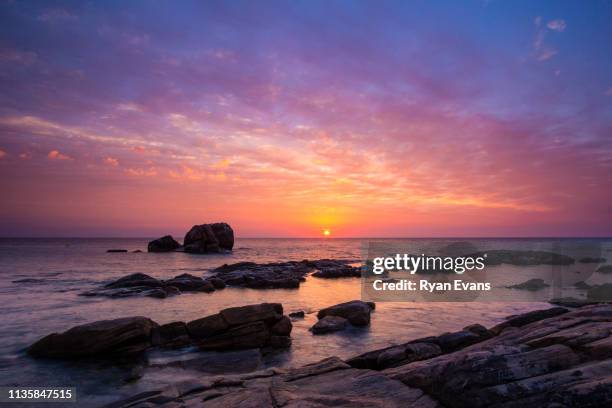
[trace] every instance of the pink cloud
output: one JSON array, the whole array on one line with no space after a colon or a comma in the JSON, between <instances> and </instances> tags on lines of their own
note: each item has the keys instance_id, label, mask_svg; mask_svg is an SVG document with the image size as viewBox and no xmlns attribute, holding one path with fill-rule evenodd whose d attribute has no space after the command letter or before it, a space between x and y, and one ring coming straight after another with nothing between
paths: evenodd
<instances>
[{"instance_id":1,"label":"pink cloud","mask_svg":"<svg viewBox=\"0 0 612 408\"><path fill-rule=\"evenodd\" d=\"M113 158L109 156L104 159L104 163L110 166L115 167L119 165L119 163L118 159L114 158Z\"/></svg>"},{"instance_id":2,"label":"pink cloud","mask_svg":"<svg viewBox=\"0 0 612 408\"><path fill-rule=\"evenodd\" d=\"M548 21L547 26L550 30L558 32L563 32L566 28L567 27L566 22L562 19L555 19L557 20Z\"/></svg>"},{"instance_id":3,"label":"pink cloud","mask_svg":"<svg viewBox=\"0 0 612 408\"><path fill-rule=\"evenodd\" d=\"M49 152L47 156L49 160L71 160L73 159L69 156L61 153L57 150L53 150Z\"/></svg>"}]
</instances>

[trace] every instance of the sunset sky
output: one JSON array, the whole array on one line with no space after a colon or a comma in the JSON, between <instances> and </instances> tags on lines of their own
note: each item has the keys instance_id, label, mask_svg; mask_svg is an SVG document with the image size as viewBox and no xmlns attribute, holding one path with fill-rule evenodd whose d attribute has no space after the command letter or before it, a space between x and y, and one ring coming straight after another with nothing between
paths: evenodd
<instances>
[{"instance_id":1,"label":"sunset sky","mask_svg":"<svg viewBox=\"0 0 612 408\"><path fill-rule=\"evenodd\" d=\"M612 2L608 1L414 1L410 2L284 1L25 2L0 0L0 236L156 236L167 233L180 235L195 223L228 221L240 237L319 237L327 228L333 237L436 236L612 236Z\"/></svg>"}]
</instances>

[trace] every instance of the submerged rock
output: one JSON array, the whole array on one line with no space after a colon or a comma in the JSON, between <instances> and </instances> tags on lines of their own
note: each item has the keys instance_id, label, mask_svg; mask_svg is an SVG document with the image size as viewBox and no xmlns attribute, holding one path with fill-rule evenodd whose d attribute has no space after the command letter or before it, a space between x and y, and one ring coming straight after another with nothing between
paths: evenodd
<instances>
[{"instance_id":1,"label":"submerged rock","mask_svg":"<svg viewBox=\"0 0 612 408\"><path fill-rule=\"evenodd\" d=\"M514 289L534 291L540 290L550 286L542 279L538 278L534 278L519 284L507 286L507 288Z\"/></svg>"},{"instance_id":2,"label":"submerged rock","mask_svg":"<svg viewBox=\"0 0 612 408\"><path fill-rule=\"evenodd\" d=\"M126 249L109 249L105 252L110 253L126 253L129 251Z\"/></svg>"},{"instance_id":3,"label":"submerged rock","mask_svg":"<svg viewBox=\"0 0 612 408\"><path fill-rule=\"evenodd\" d=\"M324 334L332 332L344 330L348 324L348 320L342 317L338 316L333 316L329 315L322 318L315 324L309 329L313 334Z\"/></svg>"},{"instance_id":4,"label":"submerged rock","mask_svg":"<svg viewBox=\"0 0 612 408\"><path fill-rule=\"evenodd\" d=\"M601 266L595 271L603 274L608 274L612 273L612 265L604 265L602 266Z\"/></svg>"},{"instance_id":5,"label":"submerged rock","mask_svg":"<svg viewBox=\"0 0 612 408\"><path fill-rule=\"evenodd\" d=\"M119 319L99 321L74 327L63 333L54 333L44 337L29 347L27 351L30 355L38 357L67 358L133 354L142 352L151 346L151 331L159 325L146 317L129 317Z\"/></svg>"},{"instance_id":6,"label":"submerged rock","mask_svg":"<svg viewBox=\"0 0 612 408\"><path fill-rule=\"evenodd\" d=\"M149 242L147 247L148 252L170 252L175 250L179 248L180 244L170 235L166 235L158 239Z\"/></svg>"},{"instance_id":7,"label":"submerged rock","mask_svg":"<svg viewBox=\"0 0 612 408\"><path fill-rule=\"evenodd\" d=\"M545 251L540 251L506 250L490 250L486 251L482 251L471 254L468 256L475 257L482 257L486 256L484 261L486 265L494 265L507 264L523 266L538 265L568 265L572 264L576 261L569 256Z\"/></svg>"},{"instance_id":8,"label":"submerged rock","mask_svg":"<svg viewBox=\"0 0 612 408\"><path fill-rule=\"evenodd\" d=\"M586 294L587 300L592 301L604 302L608 302L612 301L612 283L606 283L599 285L594 285L588 289Z\"/></svg>"},{"instance_id":9,"label":"submerged rock","mask_svg":"<svg viewBox=\"0 0 612 408\"><path fill-rule=\"evenodd\" d=\"M304 318L305 316L305 312L303 311L297 311L289 313L289 317L292 318L296 319L300 318Z\"/></svg>"},{"instance_id":10,"label":"submerged rock","mask_svg":"<svg viewBox=\"0 0 612 408\"><path fill-rule=\"evenodd\" d=\"M362 271L361 267L345 266L339 266L335 267L324 268L313 273L312 276L320 278L329 279L333 278L356 277L361 277Z\"/></svg>"},{"instance_id":11,"label":"submerged rock","mask_svg":"<svg viewBox=\"0 0 612 408\"><path fill-rule=\"evenodd\" d=\"M600 257L584 257L579 260L580 263L604 263L606 262L606 258Z\"/></svg>"},{"instance_id":12,"label":"submerged rock","mask_svg":"<svg viewBox=\"0 0 612 408\"><path fill-rule=\"evenodd\" d=\"M213 351L204 353L200 356L191 359L174 361L169 363L153 365L152 368L166 368L171 367L192 370L208 374L236 374L249 373L260 369L264 366L260 349L247 349L243 350L218 352Z\"/></svg>"}]
</instances>

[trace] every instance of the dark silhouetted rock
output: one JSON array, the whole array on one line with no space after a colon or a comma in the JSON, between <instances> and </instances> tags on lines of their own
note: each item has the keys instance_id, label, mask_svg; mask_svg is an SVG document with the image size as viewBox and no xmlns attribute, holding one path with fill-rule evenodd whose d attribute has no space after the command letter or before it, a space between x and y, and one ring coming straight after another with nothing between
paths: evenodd
<instances>
[{"instance_id":1,"label":"dark silhouetted rock","mask_svg":"<svg viewBox=\"0 0 612 408\"><path fill-rule=\"evenodd\" d=\"M98 356L119 355L139 353L145 350L151 346L151 331L159 325L146 317L129 317L119 319L98 321L74 327L63 333L53 333L41 339L28 348L28 354L38 357L63 358L72 358Z\"/></svg>"},{"instance_id":2,"label":"dark silhouetted rock","mask_svg":"<svg viewBox=\"0 0 612 408\"><path fill-rule=\"evenodd\" d=\"M134 273L121 278L104 286L107 288L118 288L141 287L146 287L150 288L157 287L162 287L162 282L148 275L141 273Z\"/></svg>"},{"instance_id":3,"label":"dark silhouetted rock","mask_svg":"<svg viewBox=\"0 0 612 408\"><path fill-rule=\"evenodd\" d=\"M202 292L213 292L215 289L212 283L205 280L199 277L186 273L185 273L168 280L164 281L164 285L172 286L178 288L180 291L185 292L201 291Z\"/></svg>"},{"instance_id":4,"label":"dark silhouetted rock","mask_svg":"<svg viewBox=\"0 0 612 408\"><path fill-rule=\"evenodd\" d=\"M479 250L473 243L465 241L459 241L444 246L439 249L438 252L441 256L446 257L460 257L475 253Z\"/></svg>"},{"instance_id":5,"label":"dark silhouetted rock","mask_svg":"<svg viewBox=\"0 0 612 408\"><path fill-rule=\"evenodd\" d=\"M429 337L369 352L345 362L334 356L302 367L286 369L273 368L250 373L227 376L204 376L198 380L182 381L113 403L113 408L146 407L175 408L179 406L211 408L222 407L342 407L349 408L364 407L463 408L508 407L612 407L612 390L610 376L612 365L612 305L585 306L566 313L531 313L512 317L523 325L504 325L512 328L486 340L446 353L434 342L439 337ZM241 365L257 361L257 355L245 356L229 357L226 363L217 363L214 355L206 362L172 362L181 366L206 370L206 366ZM481 327L472 325L463 330L475 334L492 335Z\"/></svg>"},{"instance_id":6,"label":"dark silhouetted rock","mask_svg":"<svg viewBox=\"0 0 612 408\"><path fill-rule=\"evenodd\" d=\"M148 252L170 252L175 250L179 248L180 244L170 235L166 235L158 239L149 242L147 247Z\"/></svg>"},{"instance_id":7,"label":"dark silhouetted rock","mask_svg":"<svg viewBox=\"0 0 612 408\"><path fill-rule=\"evenodd\" d=\"M214 315L192 321L187 324L187 330L192 338L196 340L199 347L205 350L225 350L268 347L286 347L290 340L276 337L287 337L291 334L292 325L290 320L287 316L283 316L283 309L281 304L275 303L265 303L225 309Z\"/></svg>"},{"instance_id":8,"label":"dark silhouetted rock","mask_svg":"<svg viewBox=\"0 0 612 408\"><path fill-rule=\"evenodd\" d=\"M312 333L316 335L329 333L343 330L347 327L348 319L338 316L329 315L322 318L309 329Z\"/></svg>"},{"instance_id":9,"label":"dark silhouetted rock","mask_svg":"<svg viewBox=\"0 0 612 408\"><path fill-rule=\"evenodd\" d=\"M345 318L354 326L367 326L370 322L370 314L374 307L373 303L368 303L357 300L346 302L323 309L318 312L317 317L321 319L326 316L339 316Z\"/></svg>"},{"instance_id":10,"label":"dark silhouetted rock","mask_svg":"<svg viewBox=\"0 0 612 408\"><path fill-rule=\"evenodd\" d=\"M234 234L232 229L227 223L217 223L213 224L207 224L195 225L186 233L184 240L184 246L185 252L194 253L210 253L219 252L222 250L232 250L234 243Z\"/></svg>"},{"instance_id":11,"label":"dark silhouetted rock","mask_svg":"<svg viewBox=\"0 0 612 408\"><path fill-rule=\"evenodd\" d=\"M606 258L600 257L584 257L579 260L580 263L604 263L606 262Z\"/></svg>"},{"instance_id":12,"label":"dark silhouetted rock","mask_svg":"<svg viewBox=\"0 0 612 408\"><path fill-rule=\"evenodd\" d=\"M507 288L514 289L523 290L536 291L551 286L546 284L544 280L539 278L533 278L519 284L507 286Z\"/></svg>"},{"instance_id":13,"label":"dark silhouetted rock","mask_svg":"<svg viewBox=\"0 0 612 408\"><path fill-rule=\"evenodd\" d=\"M597 272L605 274L609 274L612 273L612 265L602 265L604 266L600 266L596 271Z\"/></svg>"},{"instance_id":14,"label":"dark silhouetted rock","mask_svg":"<svg viewBox=\"0 0 612 408\"><path fill-rule=\"evenodd\" d=\"M224 289L226 286L225 282L221 279L214 277L210 278L207 278L206 281L211 283L215 289Z\"/></svg>"},{"instance_id":15,"label":"dark silhouetted rock","mask_svg":"<svg viewBox=\"0 0 612 408\"><path fill-rule=\"evenodd\" d=\"M305 312L303 311L295 311L297 312L293 312L289 313L289 317L292 318L298 319L299 318L304 318L305 316Z\"/></svg>"},{"instance_id":16,"label":"dark silhouetted rock","mask_svg":"<svg viewBox=\"0 0 612 408\"><path fill-rule=\"evenodd\" d=\"M572 264L576 261L569 256L543 251L502 250L487 250L468 255L471 257L485 257L484 261L486 265L494 265L507 264L523 266L536 265L568 265Z\"/></svg>"},{"instance_id":17,"label":"dark silhouetted rock","mask_svg":"<svg viewBox=\"0 0 612 408\"><path fill-rule=\"evenodd\" d=\"M337 267L330 267L322 269L313 273L312 275L319 278L330 279L334 278L355 277L361 277L361 267L345 266L339 266Z\"/></svg>"},{"instance_id":18,"label":"dark silhouetted rock","mask_svg":"<svg viewBox=\"0 0 612 408\"><path fill-rule=\"evenodd\" d=\"M173 322L159 326L152 329L152 344L155 346L167 348L181 348L190 345L192 341L187 330L187 328L184 322Z\"/></svg>"},{"instance_id":19,"label":"dark silhouetted rock","mask_svg":"<svg viewBox=\"0 0 612 408\"><path fill-rule=\"evenodd\" d=\"M282 336L289 336L292 330L292 324L290 319L286 316L282 316L280 320L274 324L271 328L271 332L273 335Z\"/></svg>"},{"instance_id":20,"label":"dark silhouetted rock","mask_svg":"<svg viewBox=\"0 0 612 408\"><path fill-rule=\"evenodd\" d=\"M505 329L509 327L521 327L527 324L544 319L555 317L566 313L569 311L562 307L556 307L552 308L534 311L515 316L511 316L505 321L491 328L490 331L495 335L499 334Z\"/></svg>"},{"instance_id":21,"label":"dark silhouetted rock","mask_svg":"<svg viewBox=\"0 0 612 408\"><path fill-rule=\"evenodd\" d=\"M126 249L109 249L105 252L110 253L126 253L129 251Z\"/></svg>"},{"instance_id":22,"label":"dark silhouetted rock","mask_svg":"<svg viewBox=\"0 0 612 408\"><path fill-rule=\"evenodd\" d=\"M605 283L600 285L595 285L591 287L587 290L586 296L588 301L608 302L612 301L612 283Z\"/></svg>"}]
</instances>

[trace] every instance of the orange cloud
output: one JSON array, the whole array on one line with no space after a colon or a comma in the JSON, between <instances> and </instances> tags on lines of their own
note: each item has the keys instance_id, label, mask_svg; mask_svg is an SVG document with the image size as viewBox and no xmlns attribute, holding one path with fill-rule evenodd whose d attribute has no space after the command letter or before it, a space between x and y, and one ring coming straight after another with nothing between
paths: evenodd
<instances>
[{"instance_id":1,"label":"orange cloud","mask_svg":"<svg viewBox=\"0 0 612 408\"><path fill-rule=\"evenodd\" d=\"M53 150L49 152L47 156L49 160L71 160L73 159L69 156L61 153L57 150Z\"/></svg>"},{"instance_id":2,"label":"orange cloud","mask_svg":"<svg viewBox=\"0 0 612 408\"><path fill-rule=\"evenodd\" d=\"M119 165L119 163L118 159L113 158L109 156L104 159L104 163L110 166L111 166L115 167Z\"/></svg>"}]
</instances>

